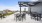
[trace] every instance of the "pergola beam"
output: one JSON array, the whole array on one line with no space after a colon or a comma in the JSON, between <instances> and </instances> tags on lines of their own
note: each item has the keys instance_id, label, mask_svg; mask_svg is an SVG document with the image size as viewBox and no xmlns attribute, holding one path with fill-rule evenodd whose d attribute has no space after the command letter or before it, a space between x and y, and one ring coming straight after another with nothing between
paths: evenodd
<instances>
[{"instance_id":1,"label":"pergola beam","mask_svg":"<svg viewBox=\"0 0 42 23\"><path fill-rule=\"evenodd\" d=\"M31 6L35 6L37 4L41 2L24 2L20 1L18 2L20 9L20 15L21 13L21 7L28 7L28 4L31 8ZM30 7L30 11L31 13L31 9Z\"/></svg>"},{"instance_id":2,"label":"pergola beam","mask_svg":"<svg viewBox=\"0 0 42 23\"><path fill-rule=\"evenodd\" d=\"M20 16L21 14L21 7L28 7L28 2L18 2L20 9Z\"/></svg>"}]
</instances>

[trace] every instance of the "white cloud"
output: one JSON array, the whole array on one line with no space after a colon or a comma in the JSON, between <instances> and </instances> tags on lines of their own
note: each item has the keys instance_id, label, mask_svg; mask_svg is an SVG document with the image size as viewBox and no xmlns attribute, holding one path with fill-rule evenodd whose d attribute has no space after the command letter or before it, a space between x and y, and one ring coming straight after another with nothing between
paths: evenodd
<instances>
[{"instance_id":1,"label":"white cloud","mask_svg":"<svg viewBox=\"0 0 42 23\"><path fill-rule=\"evenodd\" d=\"M34 2L39 0L18 0L21 1L31 1Z\"/></svg>"},{"instance_id":2,"label":"white cloud","mask_svg":"<svg viewBox=\"0 0 42 23\"><path fill-rule=\"evenodd\" d=\"M37 0L30 0L33 1L39 1Z\"/></svg>"}]
</instances>

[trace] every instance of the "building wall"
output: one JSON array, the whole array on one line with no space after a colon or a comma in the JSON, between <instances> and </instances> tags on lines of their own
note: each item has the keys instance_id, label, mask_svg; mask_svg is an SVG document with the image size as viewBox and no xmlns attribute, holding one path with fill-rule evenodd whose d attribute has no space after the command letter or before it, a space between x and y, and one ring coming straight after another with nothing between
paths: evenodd
<instances>
[{"instance_id":1,"label":"building wall","mask_svg":"<svg viewBox=\"0 0 42 23\"><path fill-rule=\"evenodd\" d=\"M34 6L31 6L31 12L35 12L42 13L42 3L40 3ZM28 11L30 11L29 9Z\"/></svg>"}]
</instances>

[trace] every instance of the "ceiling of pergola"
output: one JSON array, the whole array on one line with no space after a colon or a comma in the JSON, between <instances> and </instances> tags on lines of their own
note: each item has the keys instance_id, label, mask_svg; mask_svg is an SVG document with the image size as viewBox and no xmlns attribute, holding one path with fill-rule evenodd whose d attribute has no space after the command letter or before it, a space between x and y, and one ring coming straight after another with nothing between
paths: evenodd
<instances>
[{"instance_id":1,"label":"ceiling of pergola","mask_svg":"<svg viewBox=\"0 0 42 23\"><path fill-rule=\"evenodd\" d=\"M26 6L30 5L31 6L36 6L34 5L41 3L39 2L21 2L23 1L17 3L22 6Z\"/></svg>"}]
</instances>

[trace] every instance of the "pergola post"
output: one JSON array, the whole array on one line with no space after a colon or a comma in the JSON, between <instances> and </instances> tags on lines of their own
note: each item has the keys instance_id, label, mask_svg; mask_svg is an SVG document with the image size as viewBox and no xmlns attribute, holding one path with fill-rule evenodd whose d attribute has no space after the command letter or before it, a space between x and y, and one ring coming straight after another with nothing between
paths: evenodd
<instances>
[{"instance_id":1,"label":"pergola post","mask_svg":"<svg viewBox=\"0 0 42 23\"><path fill-rule=\"evenodd\" d=\"M28 13L31 14L31 7L32 6L28 5L29 9L28 8Z\"/></svg>"},{"instance_id":2,"label":"pergola post","mask_svg":"<svg viewBox=\"0 0 42 23\"><path fill-rule=\"evenodd\" d=\"M20 6L20 16L21 14L21 4Z\"/></svg>"}]
</instances>

